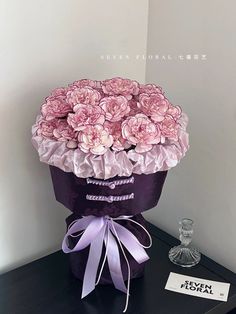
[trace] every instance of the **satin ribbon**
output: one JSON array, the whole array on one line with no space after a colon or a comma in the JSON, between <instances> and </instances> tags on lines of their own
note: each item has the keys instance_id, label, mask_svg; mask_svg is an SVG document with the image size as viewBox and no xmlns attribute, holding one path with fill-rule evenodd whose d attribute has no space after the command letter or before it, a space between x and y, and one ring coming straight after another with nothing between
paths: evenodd
<instances>
[{"instance_id":1,"label":"satin ribbon","mask_svg":"<svg viewBox=\"0 0 236 314\"><path fill-rule=\"evenodd\" d=\"M126 304L123 312L126 312L128 307L130 284L130 266L123 247L125 247L135 260L140 264L148 260L149 258L144 248L149 248L152 244L152 240L150 235L146 229L141 224L130 218L132 216L121 216L114 218L108 216L98 217L90 215L74 221L69 225L68 230L64 238L62 245L63 252L68 253L79 251L90 245L89 254L84 275L82 293L81 299L83 298L93 291L100 280L106 259L107 259L111 277L115 287L126 294ZM150 242L149 246L145 246L127 229L118 223L119 220L127 220L141 227L148 235ZM121 269L119 247L124 257L127 265L128 275L127 287L126 287ZM68 240L69 236L74 237L80 237L80 238L76 245L70 250ZM98 268L102 253L103 243L105 243L105 254L97 280L96 280Z\"/></svg>"}]
</instances>

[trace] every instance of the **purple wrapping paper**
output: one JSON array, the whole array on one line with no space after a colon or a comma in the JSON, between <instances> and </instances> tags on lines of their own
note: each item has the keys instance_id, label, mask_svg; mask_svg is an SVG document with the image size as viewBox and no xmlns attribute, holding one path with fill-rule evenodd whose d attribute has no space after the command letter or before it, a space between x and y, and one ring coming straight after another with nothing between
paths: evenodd
<instances>
[{"instance_id":1,"label":"purple wrapping paper","mask_svg":"<svg viewBox=\"0 0 236 314\"><path fill-rule=\"evenodd\" d=\"M94 184L88 184L86 179L77 177L71 172L65 172L58 168L53 166L50 166L51 173L55 194L57 201L61 203L70 210L78 215L85 216L89 215L100 216L108 215L114 217L122 215L135 215L152 208L156 206L159 200L167 173L167 171L156 172L156 173L147 175L143 174L139 175L134 173L131 177L116 177L106 180L100 180L96 179L96 182L114 182L125 179L125 180L129 179L133 180L133 183L125 183L120 185L116 185L114 189L112 189L108 186L102 186ZM86 199L86 195L112 197L129 195L133 194L133 199L118 201L99 201Z\"/></svg>"},{"instance_id":2,"label":"purple wrapping paper","mask_svg":"<svg viewBox=\"0 0 236 314\"><path fill-rule=\"evenodd\" d=\"M50 166L52 180L57 201L61 203L74 213L66 219L67 227L75 220L87 215L99 216L103 216L107 215L114 218L122 215L129 216L145 227L145 220L140 213L156 206L159 200L167 173L167 171L163 171L148 175L142 174L143 175L134 174L130 177L116 177L106 180L102 180L90 178L86 179L77 177L73 172L66 172L54 166ZM69 254L72 273L79 279L83 279L89 251L89 246L81 251L73 252ZM119 223L133 233L142 244L147 245L148 237L145 231L139 226L127 220L119 221ZM129 262L131 273L131 278L136 278L142 276L144 271L144 263L139 264L124 247ZM99 284L110 284L112 281L107 263L106 261ZM119 250L122 270L124 280L127 280L128 274L127 264L120 248ZM69 237L69 245L71 249L77 244L78 238ZM105 251L104 245L100 265L102 261ZM128 199L124 199L128 195L133 197ZM102 201L96 198L103 197Z\"/></svg>"},{"instance_id":3,"label":"purple wrapping paper","mask_svg":"<svg viewBox=\"0 0 236 314\"><path fill-rule=\"evenodd\" d=\"M79 279L83 280L86 265L89 251L89 246L83 250L78 252L74 252L69 254L70 258L70 263L72 272L75 277ZM123 221L119 221L119 223L133 233L137 238L143 245L148 245L149 240L147 235L145 231L140 227L129 221L125 220ZM128 259L131 271L131 279L143 276L145 263L140 264L131 256L129 252L125 248L125 253ZM112 284L112 280L110 274L108 266L107 261L106 261L99 284ZM125 282L128 278L128 271L126 261L120 249L120 253L121 267L123 275ZM139 214L131 218L136 221L145 227L145 220L141 214ZM68 227L72 221L81 217L75 214L71 214L66 220L67 226ZM69 243L71 248L75 246L79 239L71 237ZM102 257L100 261L100 266L104 256L105 251L105 247L103 247Z\"/></svg>"}]
</instances>

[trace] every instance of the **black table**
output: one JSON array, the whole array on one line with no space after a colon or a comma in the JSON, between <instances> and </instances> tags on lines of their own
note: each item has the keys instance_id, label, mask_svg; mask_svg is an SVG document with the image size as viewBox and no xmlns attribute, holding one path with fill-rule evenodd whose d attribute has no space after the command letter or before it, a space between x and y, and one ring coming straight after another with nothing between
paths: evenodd
<instances>
[{"instance_id":1,"label":"black table","mask_svg":"<svg viewBox=\"0 0 236 314\"><path fill-rule=\"evenodd\" d=\"M147 264L144 277L132 281L130 302L127 314L201 314L205 313L212 314L224 314L232 310L230 313L235 313L236 303L236 275L203 255L200 264L191 269L183 269L172 264L168 259L168 252L171 246L176 245L177 240L154 226L150 224L148 226L153 238L153 246L148 252L151 258ZM116 290L111 286L99 286L88 296L82 300L80 299L81 291L81 282L73 277L69 270L68 256L60 251L57 252L14 270L0 276L0 314L7 314L118 314L122 313L125 301L125 294ZM197 277L205 278L211 280L230 282L231 286L228 302L222 302L194 297L165 290L164 288L170 271Z\"/></svg>"}]
</instances>

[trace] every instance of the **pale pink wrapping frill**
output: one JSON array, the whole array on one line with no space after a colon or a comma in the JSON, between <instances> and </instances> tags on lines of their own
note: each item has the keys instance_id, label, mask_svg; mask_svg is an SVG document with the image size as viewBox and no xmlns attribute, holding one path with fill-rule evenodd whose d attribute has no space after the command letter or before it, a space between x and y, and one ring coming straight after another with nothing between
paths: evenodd
<instances>
[{"instance_id":1,"label":"pale pink wrapping frill","mask_svg":"<svg viewBox=\"0 0 236 314\"><path fill-rule=\"evenodd\" d=\"M184 156L189 147L188 133L186 132L186 128L188 120L186 114L182 113L182 116L179 122L180 126L178 139L177 141L171 140L166 141L164 144L155 144L150 151L143 153L138 153L133 149L126 151L114 151L108 150L104 155L97 155L82 152L79 148L75 149L71 149L67 148L66 143L45 138L45 137L37 135L38 123L40 118L39 116L36 123L32 128L32 143L38 152L40 160L41 161L59 168L66 172L72 172L78 177L85 178L92 177L100 179L108 179L117 176L129 176L133 173L140 174L150 174L155 172L168 170L177 165Z\"/></svg>"}]
</instances>

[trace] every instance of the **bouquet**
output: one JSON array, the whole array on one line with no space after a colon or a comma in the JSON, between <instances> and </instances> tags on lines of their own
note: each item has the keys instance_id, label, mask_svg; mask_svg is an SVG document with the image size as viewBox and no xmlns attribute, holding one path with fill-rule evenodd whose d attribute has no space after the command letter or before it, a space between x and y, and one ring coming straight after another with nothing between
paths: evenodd
<instances>
[{"instance_id":1,"label":"bouquet","mask_svg":"<svg viewBox=\"0 0 236 314\"><path fill-rule=\"evenodd\" d=\"M140 84L136 81L117 77L101 81L81 79L66 87L56 89L46 98L32 131L32 143L37 150L41 161L50 165L51 173L56 199L73 212L67 219L67 232L62 245L63 251L70 254L71 266L74 275L83 280L82 298L87 295L95 288L96 283L113 283L117 289L127 293L126 310L128 303L130 279L141 276L148 256L144 248L151 246L151 238L145 227L145 221L141 213L157 205L168 170L178 164L188 150L187 117L180 107L172 105L159 86L152 84Z\"/></svg>"}]
</instances>

